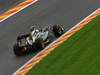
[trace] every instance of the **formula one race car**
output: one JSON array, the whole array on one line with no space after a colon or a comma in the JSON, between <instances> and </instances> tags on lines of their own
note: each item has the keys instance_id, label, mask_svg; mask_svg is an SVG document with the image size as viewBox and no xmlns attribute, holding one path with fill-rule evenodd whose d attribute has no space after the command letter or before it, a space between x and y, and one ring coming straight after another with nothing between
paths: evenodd
<instances>
[{"instance_id":1,"label":"formula one race car","mask_svg":"<svg viewBox=\"0 0 100 75\"><path fill-rule=\"evenodd\" d=\"M46 45L50 43L50 32L52 31L54 34L56 38L57 36L57 38L61 36L64 32L64 30L62 26L58 25L54 25L50 30L50 27L45 27L42 29L37 28L34 26L32 26L30 30L31 30L31 32L27 34L18 36L17 38L17 42L18 43L14 44L13 51L14 49L14 53L16 56L20 56L31 52L38 50L41 50L45 48Z\"/></svg>"}]
</instances>

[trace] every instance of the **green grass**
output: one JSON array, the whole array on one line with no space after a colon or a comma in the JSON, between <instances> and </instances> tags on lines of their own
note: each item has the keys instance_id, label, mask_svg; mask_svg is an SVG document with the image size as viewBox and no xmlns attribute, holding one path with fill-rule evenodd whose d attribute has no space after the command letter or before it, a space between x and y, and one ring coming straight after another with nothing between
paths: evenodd
<instances>
[{"instance_id":1,"label":"green grass","mask_svg":"<svg viewBox=\"0 0 100 75\"><path fill-rule=\"evenodd\" d=\"M100 75L100 14L99 16L82 29L79 31L69 39L67 40L61 45L57 48L50 54L46 57L39 63L35 67L35 68L30 71L27 75Z\"/></svg>"}]
</instances>

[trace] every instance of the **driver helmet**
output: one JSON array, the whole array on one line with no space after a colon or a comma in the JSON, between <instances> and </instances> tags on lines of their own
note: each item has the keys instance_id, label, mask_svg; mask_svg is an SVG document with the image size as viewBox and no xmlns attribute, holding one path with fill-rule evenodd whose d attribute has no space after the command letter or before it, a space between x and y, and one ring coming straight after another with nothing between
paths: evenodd
<instances>
[{"instance_id":1,"label":"driver helmet","mask_svg":"<svg viewBox=\"0 0 100 75\"><path fill-rule=\"evenodd\" d=\"M49 26L45 26L43 29L43 31L45 31L49 30Z\"/></svg>"}]
</instances>

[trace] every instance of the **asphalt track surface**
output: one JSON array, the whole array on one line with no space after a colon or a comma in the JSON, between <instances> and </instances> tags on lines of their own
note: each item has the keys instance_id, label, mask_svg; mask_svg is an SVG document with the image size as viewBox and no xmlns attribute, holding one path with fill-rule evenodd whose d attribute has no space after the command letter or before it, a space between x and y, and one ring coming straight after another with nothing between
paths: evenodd
<instances>
[{"instance_id":1,"label":"asphalt track surface","mask_svg":"<svg viewBox=\"0 0 100 75\"><path fill-rule=\"evenodd\" d=\"M14 53L13 55L13 49L12 49L14 42L15 44L16 38L19 34L21 34L25 33L29 31L29 27L35 24L39 26L40 27L44 27L45 25L49 25L58 24L63 25L66 30L70 29L73 26L87 16L95 10L100 7L100 1L98 0L66 0L39 0L38 2L34 4L22 11L15 15L11 17L5 21L1 23L0 24L0 75L12 75L13 71L14 72L20 67L33 56L36 54L37 53L35 53L20 57L15 57Z\"/></svg>"}]
</instances>

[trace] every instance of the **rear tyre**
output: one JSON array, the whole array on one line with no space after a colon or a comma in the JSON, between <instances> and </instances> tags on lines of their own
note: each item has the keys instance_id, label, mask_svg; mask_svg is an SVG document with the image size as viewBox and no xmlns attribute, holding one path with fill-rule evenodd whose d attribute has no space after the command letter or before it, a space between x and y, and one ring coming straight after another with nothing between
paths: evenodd
<instances>
[{"instance_id":1,"label":"rear tyre","mask_svg":"<svg viewBox=\"0 0 100 75\"><path fill-rule=\"evenodd\" d=\"M18 44L16 43L13 48L15 56L16 55L17 56L21 56L22 54L22 53Z\"/></svg>"},{"instance_id":2,"label":"rear tyre","mask_svg":"<svg viewBox=\"0 0 100 75\"><path fill-rule=\"evenodd\" d=\"M56 37L60 37L64 32L64 30L62 26L58 25L54 25L53 28L53 32Z\"/></svg>"}]
</instances>

